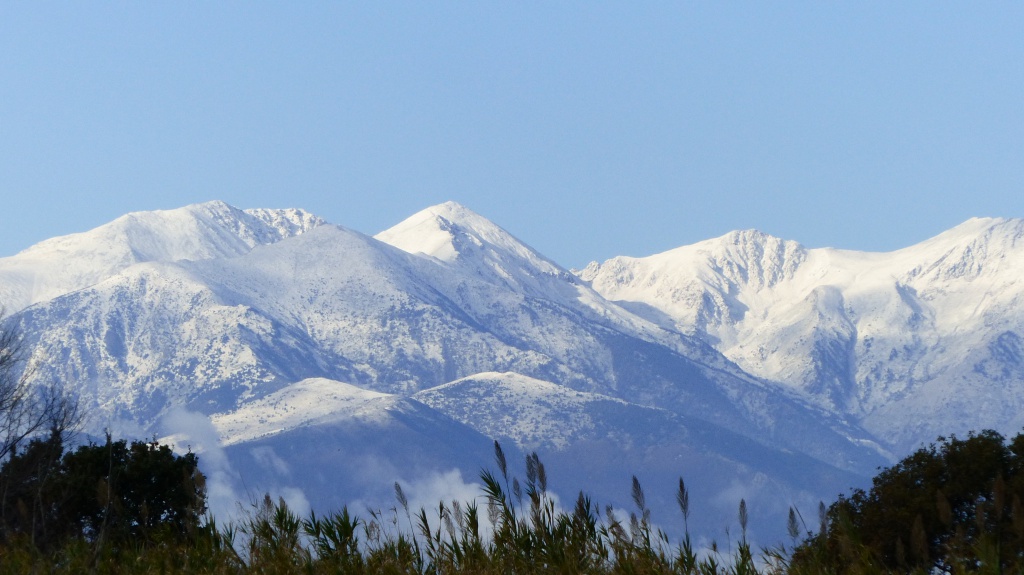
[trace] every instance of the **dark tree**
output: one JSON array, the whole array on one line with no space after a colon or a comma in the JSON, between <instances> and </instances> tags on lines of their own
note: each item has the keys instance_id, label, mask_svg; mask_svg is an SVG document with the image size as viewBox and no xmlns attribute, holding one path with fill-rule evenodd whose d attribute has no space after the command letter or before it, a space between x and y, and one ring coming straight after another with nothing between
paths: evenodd
<instances>
[{"instance_id":1,"label":"dark tree","mask_svg":"<svg viewBox=\"0 0 1024 575\"><path fill-rule=\"evenodd\" d=\"M0 524L0 532L5 540L21 537L39 549L52 548L72 539L81 538L101 545L144 542L158 538L162 541L185 541L200 525L205 509L205 479L198 469L198 460L194 454L175 455L169 447L150 442L113 441L108 437L106 443L83 446L64 454L60 434L54 434L48 438L33 440L24 451L16 452L0 469L0 483L6 486L2 499L5 513Z\"/></svg>"},{"instance_id":2,"label":"dark tree","mask_svg":"<svg viewBox=\"0 0 1024 575\"><path fill-rule=\"evenodd\" d=\"M58 479L64 442L58 432L46 438L33 439L24 450L13 452L0 469L0 540L6 541L19 536L28 540L31 545L43 548L65 533L65 520L59 515L64 497L58 491Z\"/></svg>"},{"instance_id":3,"label":"dark tree","mask_svg":"<svg viewBox=\"0 0 1024 575\"><path fill-rule=\"evenodd\" d=\"M195 454L175 455L169 447L155 442L140 442L112 441L108 436L106 444L84 446L65 455L61 464L59 492L66 493L67 497L63 504L62 515L73 523L75 530L92 539L125 540L146 539L158 532L165 536L186 536L199 525L206 508L205 479L198 468L198 459Z\"/></svg>"},{"instance_id":4,"label":"dark tree","mask_svg":"<svg viewBox=\"0 0 1024 575\"><path fill-rule=\"evenodd\" d=\"M49 527L58 523L52 516L53 510L42 502L52 500L52 494L45 493L59 465L65 439L76 428L79 421L77 402L57 383L46 386L34 386L29 383L32 367L26 359L27 354L19 328L8 318L4 318L0 309L0 466L0 536L7 538L13 534L25 535L33 542L47 539Z\"/></svg>"},{"instance_id":5,"label":"dark tree","mask_svg":"<svg viewBox=\"0 0 1024 575\"><path fill-rule=\"evenodd\" d=\"M996 431L984 431L964 438L939 438L938 443L919 450L875 477L870 491L856 490L840 499L829 508L825 531L804 542L795 552L793 559L794 572L817 561L828 564L835 573L852 572L868 566L904 571L912 570L953 572L971 566L1020 567L1024 549L1024 434L1018 435L1009 443Z\"/></svg>"}]
</instances>

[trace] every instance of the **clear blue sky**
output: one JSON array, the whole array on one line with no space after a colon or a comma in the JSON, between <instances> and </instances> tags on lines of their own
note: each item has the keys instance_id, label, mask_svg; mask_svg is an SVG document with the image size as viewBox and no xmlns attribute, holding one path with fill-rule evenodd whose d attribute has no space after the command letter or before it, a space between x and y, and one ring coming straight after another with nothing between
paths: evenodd
<instances>
[{"instance_id":1,"label":"clear blue sky","mask_svg":"<svg viewBox=\"0 0 1024 575\"><path fill-rule=\"evenodd\" d=\"M568 268L617 255L647 255L742 228L754 228L813 246L887 251L925 239L974 215L1024 217L1024 3L844 2L492 2L10 2L0 3L0 256L10 255L40 240L93 227L129 211L169 208L217 198L244 207L301 207L370 235L431 204L453 199L488 217Z\"/></svg>"}]
</instances>

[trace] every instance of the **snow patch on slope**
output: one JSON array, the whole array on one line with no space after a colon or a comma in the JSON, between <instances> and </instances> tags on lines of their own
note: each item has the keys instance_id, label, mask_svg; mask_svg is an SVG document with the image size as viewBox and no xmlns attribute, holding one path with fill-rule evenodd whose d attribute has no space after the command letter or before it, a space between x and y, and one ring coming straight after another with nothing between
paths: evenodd
<instances>
[{"instance_id":1,"label":"snow patch on slope","mask_svg":"<svg viewBox=\"0 0 1024 575\"><path fill-rule=\"evenodd\" d=\"M295 383L265 397L248 403L233 411L213 415L211 419L221 436L222 444L226 446L258 439L288 431L296 428L341 421L384 421L386 417L385 409L395 401L395 396L367 390L347 384L322 378L312 378Z\"/></svg>"},{"instance_id":2,"label":"snow patch on slope","mask_svg":"<svg viewBox=\"0 0 1024 575\"><path fill-rule=\"evenodd\" d=\"M515 373L491 373L478 374L417 393L413 398L435 408L491 437L509 438L524 450L535 449L542 444L561 449L595 429L595 421L585 409L586 404L600 401L628 405L624 401L596 394L577 391L549 382Z\"/></svg>"}]
</instances>

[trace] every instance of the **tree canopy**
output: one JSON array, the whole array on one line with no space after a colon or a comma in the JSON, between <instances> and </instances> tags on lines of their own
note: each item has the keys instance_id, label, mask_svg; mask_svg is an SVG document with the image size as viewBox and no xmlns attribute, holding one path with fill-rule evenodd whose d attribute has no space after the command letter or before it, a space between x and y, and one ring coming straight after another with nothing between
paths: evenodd
<instances>
[{"instance_id":1,"label":"tree canopy","mask_svg":"<svg viewBox=\"0 0 1024 575\"><path fill-rule=\"evenodd\" d=\"M113 441L109 436L104 444L89 444L65 453L60 435L54 434L47 438L32 441L24 451L15 451L0 470L0 535L5 539L24 537L42 549L75 538L114 543L146 540L158 533L165 539L183 537L199 526L205 510L205 479L198 469L198 459L194 454L176 455L169 447L152 442Z\"/></svg>"},{"instance_id":2,"label":"tree canopy","mask_svg":"<svg viewBox=\"0 0 1024 575\"><path fill-rule=\"evenodd\" d=\"M825 529L799 547L793 557L793 566L827 563L835 573L854 572L867 567L893 570L959 572L971 566L987 565L1018 569L1024 564L1024 433L1008 441L996 431L987 430L962 439L940 437L937 443L922 448L875 476L870 491L854 490L849 496L842 496L829 507Z\"/></svg>"}]
</instances>

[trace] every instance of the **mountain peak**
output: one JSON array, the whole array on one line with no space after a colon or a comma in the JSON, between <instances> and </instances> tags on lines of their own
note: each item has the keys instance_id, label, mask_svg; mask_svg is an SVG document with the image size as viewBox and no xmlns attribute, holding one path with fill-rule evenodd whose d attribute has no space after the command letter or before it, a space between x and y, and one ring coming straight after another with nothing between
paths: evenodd
<instances>
[{"instance_id":1,"label":"mountain peak","mask_svg":"<svg viewBox=\"0 0 1024 575\"><path fill-rule=\"evenodd\" d=\"M439 217L443 217L452 221L469 220L475 219L482 220L486 219L474 212L465 206L455 201L447 201L427 208L418 213L422 213L432 214Z\"/></svg>"},{"instance_id":2,"label":"mountain peak","mask_svg":"<svg viewBox=\"0 0 1024 575\"><path fill-rule=\"evenodd\" d=\"M456 202L448 201L422 210L389 229L379 233L374 238L410 253L422 253L444 261L453 262L468 248L484 246L485 242L503 247L523 245L494 223Z\"/></svg>"},{"instance_id":3,"label":"mountain peak","mask_svg":"<svg viewBox=\"0 0 1024 575\"><path fill-rule=\"evenodd\" d=\"M1003 269L1014 275L1019 268L1019 255L1024 247L1024 219L992 218L972 218L959 225L922 242L899 251L897 253L915 255L923 263L910 273L914 276L925 276L944 279L975 278L983 274L1000 274Z\"/></svg>"},{"instance_id":4,"label":"mountain peak","mask_svg":"<svg viewBox=\"0 0 1024 575\"><path fill-rule=\"evenodd\" d=\"M730 232L720 237L720 240L735 244L753 243L776 242L786 241L781 238L777 237L754 228L749 229L735 230Z\"/></svg>"},{"instance_id":5,"label":"mountain peak","mask_svg":"<svg viewBox=\"0 0 1024 575\"><path fill-rule=\"evenodd\" d=\"M409 253L421 253L451 263L458 261L462 255L479 253L486 259L507 264L514 260L523 261L545 273L556 274L562 272L558 266L486 218L455 202L449 201L422 210L393 227L377 234L375 238Z\"/></svg>"},{"instance_id":6,"label":"mountain peak","mask_svg":"<svg viewBox=\"0 0 1024 575\"><path fill-rule=\"evenodd\" d=\"M1018 239L1024 235L1024 219L1013 218L973 217L932 239L945 238L967 238L972 240L980 238L1012 241Z\"/></svg>"}]
</instances>

